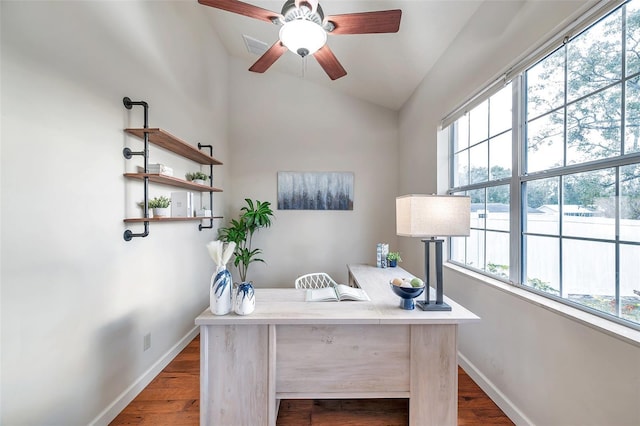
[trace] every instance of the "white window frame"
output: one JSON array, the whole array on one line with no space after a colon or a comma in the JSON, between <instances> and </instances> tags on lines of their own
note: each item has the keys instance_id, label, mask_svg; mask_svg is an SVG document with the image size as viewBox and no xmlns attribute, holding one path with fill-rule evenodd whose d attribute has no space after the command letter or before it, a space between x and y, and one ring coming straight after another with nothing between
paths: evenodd
<instances>
[{"instance_id":1,"label":"white window frame","mask_svg":"<svg viewBox=\"0 0 640 426\"><path fill-rule=\"evenodd\" d=\"M582 164L561 167L549 174L545 172L538 172L528 175L522 172L525 161L524 143L526 123L525 111L526 83L523 75L529 68L559 47L549 41L528 58L506 72L501 80L496 81L480 91L442 120L441 129L448 129L456 120L500 90L508 82L512 82L512 176L508 179L510 187L510 248L509 280L505 280L481 270L450 260L454 264L461 268L490 278L490 282L501 283L541 296L586 312L629 328L640 330L640 325L573 302L567 299L536 290L522 283L524 255L523 230L525 206L523 206L523 183L538 179L542 176L549 177L560 176L578 172L591 170L596 166L616 167L640 162L640 153ZM562 43L570 42L571 36L580 32L618 8L624 1L617 2L601 2L585 16L573 23L569 31L564 33ZM497 184L505 185L505 180L483 182L476 184L468 184L457 188L453 187L455 168L453 153L455 131L448 131L448 147L449 193L455 193L461 190L486 189ZM621 82L622 86L627 77L623 75ZM552 39L557 40L561 37L560 33ZM620 243L616 240L616 251ZM624 138L624 128L620 137ZM613 333L621 334L618 329Z\"/></svg>"}]
</instances>

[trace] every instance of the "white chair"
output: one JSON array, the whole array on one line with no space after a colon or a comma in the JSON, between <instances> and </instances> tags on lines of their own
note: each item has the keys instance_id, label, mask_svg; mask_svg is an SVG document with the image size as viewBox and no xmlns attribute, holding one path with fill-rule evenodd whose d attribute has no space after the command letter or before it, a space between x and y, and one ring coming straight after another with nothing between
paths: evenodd
<instances>
[{"instance_id":1,"label":"white chair","mask_svg":"<svg viewBox=\"0 0 640 426\"><path fill-rule=\"evenodd\" d=\"M314 289L327 287L338 284L327 274L325 273L311 273L298 277L295 281L295 289Z\"/></svg>"}]
</instances>

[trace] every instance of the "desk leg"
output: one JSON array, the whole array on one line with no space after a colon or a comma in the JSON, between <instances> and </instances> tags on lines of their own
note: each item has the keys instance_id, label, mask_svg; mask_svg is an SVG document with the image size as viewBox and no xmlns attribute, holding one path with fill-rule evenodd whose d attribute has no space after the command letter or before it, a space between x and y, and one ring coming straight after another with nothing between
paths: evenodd
<instances>
[{"instance_id":1,"label":"desk leg","mask_svg":"<svg viewBox=\"0 0 640 426\"><path fill-rule=\"evenodd\" d=\"M273 420L275 397L270 402L269 376L269 331L267 325L226 325L222 326L201 326L201 380L200 425L205 426L228 426L249 425L254 426L269 425Z\"/></svg>"},{"instance_id":2,"label":"desk leg","mask_svg":"<svg viewBox=\"0 0 640 426\"><path fill-rule=\"evenodd\" d=\"M268 423L269 426L276 426L278 412L279 410L280 401L276 399L276 325L269 325L268 332L269 330L268 353L268 416L269 414Z\"/></svg>"},{"instance_id":3,"label":"desk leg","mask_svg":"<svg viewBox=\"0 0 640 426\"><path fill-rule=\"evenodd\" d=\"M443 425L457 425L457 401L458 397L457 374L457 325L411 325L411 356L410 367L411 371L409 420L410 426Z\"/></svg>"}]
</instances>

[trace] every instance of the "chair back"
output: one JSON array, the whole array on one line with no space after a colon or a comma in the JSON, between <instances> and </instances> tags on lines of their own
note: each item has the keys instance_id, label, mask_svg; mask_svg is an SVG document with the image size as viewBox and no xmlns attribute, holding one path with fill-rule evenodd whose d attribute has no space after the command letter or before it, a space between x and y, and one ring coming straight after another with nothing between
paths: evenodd
<instances>
[{"instance_id":1,"label":"chair back","mask_svg":"<svg viewBox=\"0 0 640 426\"><path fill-rule=\"evenodd\" d=\"M311 273L298 277L295 281L295 288L300 289L314 289L326 287L336 285L336 282L327 274L322 272L320 273Z\"/></svg>"}]
</instances>

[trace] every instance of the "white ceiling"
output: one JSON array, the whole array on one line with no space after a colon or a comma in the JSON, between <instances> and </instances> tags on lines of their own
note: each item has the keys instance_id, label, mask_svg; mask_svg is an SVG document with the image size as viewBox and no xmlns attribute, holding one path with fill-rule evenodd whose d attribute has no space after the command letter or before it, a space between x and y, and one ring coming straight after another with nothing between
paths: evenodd
<instances>
[{"instance_id":1,"label":"white ceiling","mask_svg":"<svg viewBox=\"0 0 640 426\"><path fill-rule=\"evenodd\" d=\"M399 32L393 34L329 35L328 44L347 72L347 76L332 82L312 57L305 60L290 52L285 53L267 72L281 72L307 79L364 100L396 110L402 106L437 60L482 4L481 0L464 1L460 0L439 1L435 0L320 0L325 16L356 12L396 9L402 9L402 17ZM270 46L277 40L280 27L258 20L201 5L210 18L216 31L229 54L244 61L247 69L260 57L248 52L243 39L243 34L264 42ZM245 2L280 13L284 0L247 0ZM518 0L502 1L504 13L508 17L522 2Z\"/></svg>"}]
</instances>

